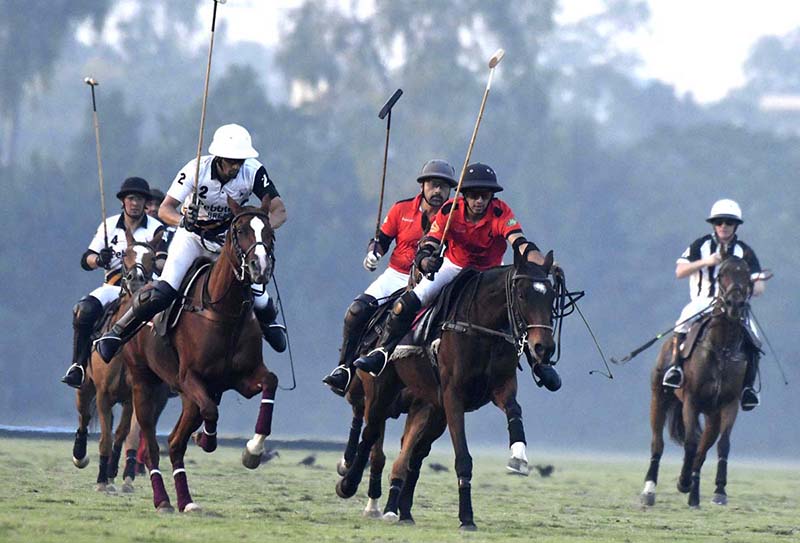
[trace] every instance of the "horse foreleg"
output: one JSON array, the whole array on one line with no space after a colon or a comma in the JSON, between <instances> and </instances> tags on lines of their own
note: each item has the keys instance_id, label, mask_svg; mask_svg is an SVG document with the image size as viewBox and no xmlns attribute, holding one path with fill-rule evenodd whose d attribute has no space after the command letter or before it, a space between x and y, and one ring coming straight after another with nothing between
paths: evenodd
<instances>
[{"instance_id":1,"label":"horse foreleg","mask_svg":"<svg viewBox=\"0 0 800 543\"><path fill-rule=\"evenodd\" d=\"M112 448L113 415L112 406L107 394L102 389L98 391L96 398L97 413L100 426L99 455L99 461L96 491L102 491L113 490L108 485L108 469Z\"/></svg>"},{"instance_id":2,"label":"horse foreleg","mask_svg":"<svg viewBox=\"0 0 800 543\"><path fill-rule=\"evenodd\" d=\"M655 504L656 492L660 463L664 447L663 430L665 425L667 412L666 406L667 398L659 386L652 389L650 411L650 422L652 435L651 442L651 454L650 463L646 474L644 487L640 496L641 504L648 506L652 506Z\"/></svg>"},{"instance_id":3,"label":"horse foreleg","mask_svg":"<svg viewBox=\"0 0 800 543\"><path fill-rule=\"evenodd\" d=\"M691 396L685 394L681 413L684 429L684 456L681 470L677 485L679 492L684 493L688 493L691 489L691 484L692 466L697 452L699 424L698 415Z\"/></svg>"},{"instance_id":4,"label":"horse foreleg","mask_svg":"<svg viewBox=\"0 0 800 543\"><path fill-rule=\"evenodd\" d=\"M198 429L201 423L201 411L192 399L182 395L182 411L178 421L169 437L169 451L173 472L173 478L176 490L179 511L187 512L201 509L198 505L193 502L189 489L184 460L187 445L193 432Z\"/></svg>"},{"instance_id":5,"label":"horse foreleg","mask_svg":"<svg viewBox=\"0 0 800 543\"><path fill-rule=\"evenodd\" d=\"M392 467L389 494L383 515L384 520L395 521L399 519L400 499L401 494L408 483L411 462L414 451L423 433L426 404L416 401L410 406L401 440L401 450Z\"/></svg>"},{"instance_id":6,"label":"horse foreleg","mask_svg":"<svg viewBox=\"0 0 800 543\"><path fill-rule=\"evenodd\" d=\"M95 388L92 380L86 380L81 387L76 393L76 406L78 413L78 426L74 440L72 456L72 462L77 468L82 469L86 467L89 463L89 458L87 452L88 426L91 420L91 404L94 399L95 393Z\"/></svg>"},{"instance_id":7,"label":"horse foreleg","mask_svg":"<svg viewBox=\"0 0 800 543\"><path fill-rule=\"evenodd\" d=\"M365 516L380 516L380 511L378 503L382 493L381 480L386 461L385 453L383 449L385 432L385 424L384 430L372 446L370 453L370 475L368 487L368 503L364 511Z\"/></svg>"},{"instance_id":8,"label":"horse foreleg","mask_svg":"<svg viewBox=\"0 0 800 543\"><path fill-rule=\"evenodd\" d=\"M264 443L266 439L271 433L271 429L276 391L278 386L278 379L276 375L268 371L264 367L265 374L258 386L262 393L258 417L256 422L254 435L252 439L248 441L242 454L242 462L245 467L249 469L255 469L260 463L262 455L264 451Z\"/></svg>"},{"instance_id":9,"label":"horse foreleg","mask_svg":"<svg viewBox=\"0 0 800 543\"><path fill-rule=\"evenodd\" d=\"M363 399L352 404L353 416L351 422L350 430L346 447L342 457L337 464L337 472L340 476L344 475L351 464L355 456L363 424L364 408Z\"/></svg>"},{"instance_id":10,"label":"horse foreleg","mask_svg":"<svg viewBox=\"0 0 800 543\"><path fill-rule=\"evenodd\" d=\"M114 438L111 457L108 468L108 477L110 482L113 483L118 474L119 462L121 457L122 449L130 429L132 416L132 402L129 400L122 403L122 407L121 416L114 434Z\"/></svg>"},{"instance_id":11,"label":"horse foreleg","mask_svg":"<svg viewBox=\"0 0 800 543\"><path fill-rule=\"evenodd\" d=\"M183 392L184 406L187 399L198 407L203 423L202 431L195 436L195 440L202 450L209 453L214 451L217 446L217 425L219 414L217 403L210 397L202 380L192 370L186 370L181 376L181 391Z\"/></svg>"},{"instance_id":12,"label":"horse foreleg","mask_svg":"<svg viewBox=\"0 0 800 543\"><path fill-rule=\"evenodd\" d=\"M444 395L444 403L448 425L455 454L455 468L458 479L459 501L459 517L461 530L472 531L477 528L474 522L471 495L471 481L473 464L466 440L464 409L463 402L451 389L447 389Z\"/></svg>"},{"instance_id":13,"label":"horse foreleg","mask_svg":"<svg viewBox=\"0 0 800 543\"><path fill-rule=\"evenodd\" d=\"M123 481L122 492L133 492L133 482L136 476L137 452L139 447L140 435L141 430L133 408L133 402L131 402L131 410L132 414L128 433L126 437L124 445L126 458L125 467L123 473Z\"/></svg>"},{"instance_id":14,"label":"horse foreleg","mask_svg":"<svg viewBox=\"0 0 800 543\"><path fill-rule=\"evenodd\" d=\"M705 425L697 451L692 463L692 478L688 501L688 505L692 507L699 507L700 495L700 473L708 451L713 445L719 435L720 425L720 415L717 413L713 415L705 417Z\"/></svg>"},{"instance_id":15,"label":"horse foreleg","mask_svg":"<svg viewBox=\"0 0 800 543\"><path fill-rule=\"evenodd\" d=\"M720 435L717 447L718 458L715 482L716 488L711 502L718 505L727 505L727 495L725 490L727 483L727 470L728 458L730 450L730 437L734 423L738 413L738 407L735 402L721 409Z\"/></svg>"},{"instance_id":16,"label":"horse foreleg","mask_svg":"<svg viewBox=\"0 0 800 543\"><path fill-rule=\"evenodd\" d=\"M147 450L146 464L149 471L151 485L153 493L153 500L156 510L160 512L172 512L173 510L163 482L163 477L159 468L159 448L156 436L156 422L157 416L152 399L155 392L155 386L151 384L141 384L137 383L134 387L134 407Z\"/></svg>"},{"instance_id":17,"label":"horse foreleg","mask_svg":"<svg viewBox=\"0 0 800 543\"><path fill-rule=\"evenodd\" d=\"M526 441L522 417L522 410L516 399L516 379L509 381L506 385L495 391L493 401L506 415L508 425L509 443L511 454L507 466L507 470L512 473L525 476L529 474L528 460L526 453Z\"/></svg>"}]
</instances>

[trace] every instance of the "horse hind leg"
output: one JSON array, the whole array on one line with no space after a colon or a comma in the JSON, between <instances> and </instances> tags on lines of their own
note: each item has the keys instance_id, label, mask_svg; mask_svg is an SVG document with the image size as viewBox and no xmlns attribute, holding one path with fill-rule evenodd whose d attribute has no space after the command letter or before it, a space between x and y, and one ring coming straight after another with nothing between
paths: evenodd
<instances>
[{"instance_id":1,"label":"horse hind leg","mask_svg":"<svg viewBox=\"0 0 800 543\"><path fill-rule=\"evenodd\" d=\"M666 421L667 409L667 398L660 387L653 387L651 399L650 418L652 436L651 441L651 454L650 463L646 474L644 487L640 496L641 504L649 507L655 505L656 495L656 491L661 457L663 453L664 445L663 432Z\"/></svg>"},{"instance_id":2,"label":"horse hind leg","mask_svg":"<svg viewBox=\"0 0 800 543\"><path fill-rule=\"evenodd\" d=\"M79 469L83 469L88 465L90 460L87 453L88 427L91 420L92 412L92 401L94 400L95 390L93 382L88 379L76 393L76 403L79 425L76 431L74 441L72 455L72 463Z\"/></svg>"},{"instance_id":3,"label":"horse hind leg","mask_svg":"<svg viewBox=\"0 0 800 543\"><path fill-rule=\"evenodd\" d=\"M114 485L115 480L118 474L120 460L122 452L130 427L132 415L132 406L130 401L127 401L122 404L122 413L114 435L114 440L112 446L112 450L107 473L110 485Z\"/></svg>"},{"instance_id":4,"label":"horse hind leg","mask_svg":"<svg viewBox=\"0 0 800 543\"><path fill-rule=\"evenodd\" d=\"M168 496L159 467L160 456L155 427L157 417L152 399L154 396L157 385L143 384L134 386L134 404L147 452L146 463L150 473L150 479L153 495L154 506L159 513L170 513L174 511Z\"/></svg>"},{"instance_id":5,"label":"horse hind leg","mask_svg":"<svg viewBox=\"0 0 800 543\"><path fill-rule=\"evenodd\" d=\"M399 497L399 524L415 524L411 512L415 490L420 474L423 461L429 454L433 443L444 431L446 427L446 421L443 412L430 406L426 413L426 419L422 435L414 447L409 462L407 475Z\"/></svg>"},{"instance_id":6,"label":"horse hind leg","mask_svg":"<svg viewBox=\"0 0 800 543\"><path fill-rule=\"evenodd\" d=\"M182 395L183 409L176 425L169 437L169 451L170 459L173 470L173 477L178 503L178 509L182 512L198 511L202 508L193 501L189 488L184 459L187 445L193 432L198 429L203 419L199 408L192 399Z\"/></svg>"},{"instance_id":7,"label":"horse hind leg","mask_svg":"<svg viewBox=\"0 0 800 543\"><path fill-rule=\"evenodd\" d=\"M373 445L370 452L370 474L368 488L368 501L363 512L364 517L377 518L381 516L381 511L379 505L379 500L382 494L382 488L381 481L386 459L383 448L384 442L384 435L383 432Z\"/></svg>"},{"instance_id":8,"label":"horse hind leg","mask_svg":"<svg viewBox=\"0 0 800 543\"><path fill-rule=\"evenodd\" d=\"M99 492L113 492L115 489L109 483L108 475L109 463L112 451L113 410L108 398L101 388L97 395L96 400L100 429L98 473L96 483L96 490Z\"/></svg>"}]
</instances>

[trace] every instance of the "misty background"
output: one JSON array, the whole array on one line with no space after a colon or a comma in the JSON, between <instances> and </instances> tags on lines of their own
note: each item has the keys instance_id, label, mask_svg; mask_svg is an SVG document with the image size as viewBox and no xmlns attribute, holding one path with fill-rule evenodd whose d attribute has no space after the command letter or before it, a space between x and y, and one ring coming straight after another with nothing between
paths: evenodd
<instances>
[{"instance_id":1,"label":"misty background","mask_svg":"<svg viewBox=\"0 0 800 543\"><path fill-rule=\"evenodd\" d=\"M375 278L360 265L376 220L385 130L376 113L397 87L405 92L394 109L384 208L416 193L418 169L430 158L443 158L461 168L488 74L486 61L499 46L507 53L498 68L471 160L491 164L526 234L544 250L553 249L571 288L588 292L580 304L607 356L622 356L671 325L688 299L688 283L674 279L675 260L690 242L711 230L704 220L713 201L727 196L741 202L745 222L738 234L776 275L752 307L784 365L787 387L771 352L762 359L762 407L739 416L733 435L733 455L796 459L800 440L800 388L798 317L800 120L797 110L761 108L764 96L800 93L800 30L758 40L745 64L746 83L715 103L703 104L665 83L635 76L642 59L615 46L615 39L648 23L647 1L604 0L600 12L568 23L556 23L558 2L453 0L441 3L376 1L368 16L340 8L337 2L305 2L282 18L276 47L233 41L225 13L232 0L218 12L204 149L218 125L235 122L246 126L287 207L289 220L277 233L276 274L294 353L297 390L277 392L273 436L347 439L350 407L320 382L336 364L345 308ZM177 170L195 155L208 44L211 1L149 0L146 9L131 1L112 41L100 36L118 1L106 0L12 2L0 20L0 177L6 195L0 201L3 241L0 247L0 425L76 427L75 392L59 382L70 360L72 305L102 282L102 272L84 272L78 262L101 220L90 92L82 78L95 76L108 214L120 210L114 195L124 177L137 175L165 192ZM518 377L530 457L547 448L641 454L644 466L649 445L649 376L658 344L623 367L612 366L613 381L589 371L603 369L602 360L577 313L565 321L559 370L565 385L555 394L535 387L527 367ZM248 401L229 391L222 400L219 428L223 435L250 435L257 415L258 398ZM467 417L470 444L507 446L506 417L491 405ZM266 363L287 388L292 381L288 354L277 355L264 345ZM177 418L177 402L171 402L161 421L160 431L169 431ZM400 425L393 423L387 445L397 448ZM676 457L683 453L673 445L665 452Z\"/></svg>"}]
</instances>

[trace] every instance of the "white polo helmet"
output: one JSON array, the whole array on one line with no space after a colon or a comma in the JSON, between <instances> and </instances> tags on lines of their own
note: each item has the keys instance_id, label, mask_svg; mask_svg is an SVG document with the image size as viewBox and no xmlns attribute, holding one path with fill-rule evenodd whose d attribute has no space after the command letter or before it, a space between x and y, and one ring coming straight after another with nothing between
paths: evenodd
<instances>
[{"instance_id":1,"label":"white polo helmet","mask_svg":"<svg viewBox=\"0 0 800 543\"><path fill-rule=\"evenodd\" d=\"M253 148L250 133L243 127L236 124L228 124L219 127L215 132L213 139L209 147L209 153L212 155L232 159L245 159L258 157L259 153Z\"/></svg>"},{"instance_id":2,"label":"white polo helmet","mask_svg":"<svg viewBox=\"0 0 800 543\"><path fill-rule=\"evenodd\" d=\"M744 222L742 218L742 212L740 206L736 201L729 199L722 199L715 202L712 206L709 216L706 221L710 223L717 219L732 219L736 221L740 224Z\"/></svg>"}]
</instances>

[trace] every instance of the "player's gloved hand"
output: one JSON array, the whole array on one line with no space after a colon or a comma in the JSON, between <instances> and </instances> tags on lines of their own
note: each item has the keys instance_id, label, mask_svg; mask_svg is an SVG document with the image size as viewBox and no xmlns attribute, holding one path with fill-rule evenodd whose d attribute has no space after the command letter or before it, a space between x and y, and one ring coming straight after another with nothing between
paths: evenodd
<instances>
[{"instance_id":1,"label":"player's gloved hand","mask_svg":"<svg viewBox=\"0 0 800 543\"><path fill-rule=\"evenodd\" d=\"M99 252L97 256L97 266L102 268L109 269L111 262L113 258L113 250L109 247L103 247Z\"/></svg>"},{"instance_id":2,"label":"player's gloved hand","mask_svg":"<svg viewBox=\"0 0 800 543\"><path fill-rule=\"evenodd\" d=\"M194 203L190 203L187 207L186 205L184 216L181 225L185 229L190 232L196 232L199 230L198 228L199 206Z\"/></svg>"},{"instance_id":3,"label":"player's gloved hand","mask_svg":"<svg viewBox=\"0 0 800 543\"><path fill-rule=\"evenodd\" d=\"M373 250L369 250L366 255L363 261L363 267L368 271L375 271L378 263L382 256L381 254Z\"/></svg>"},{"instance_id":4,"label":"player's gloved hand","mask_svg":"<svg viewBox=\"0 0 800 543\"><path fill-rule=\"evenodd\" d=\"M439 271L443 263L443 257L437 254L433 254L433 255L423 258L420 265L422 271L429 280L433 280L435 273Z\"/></svg>"}]
</instances>

